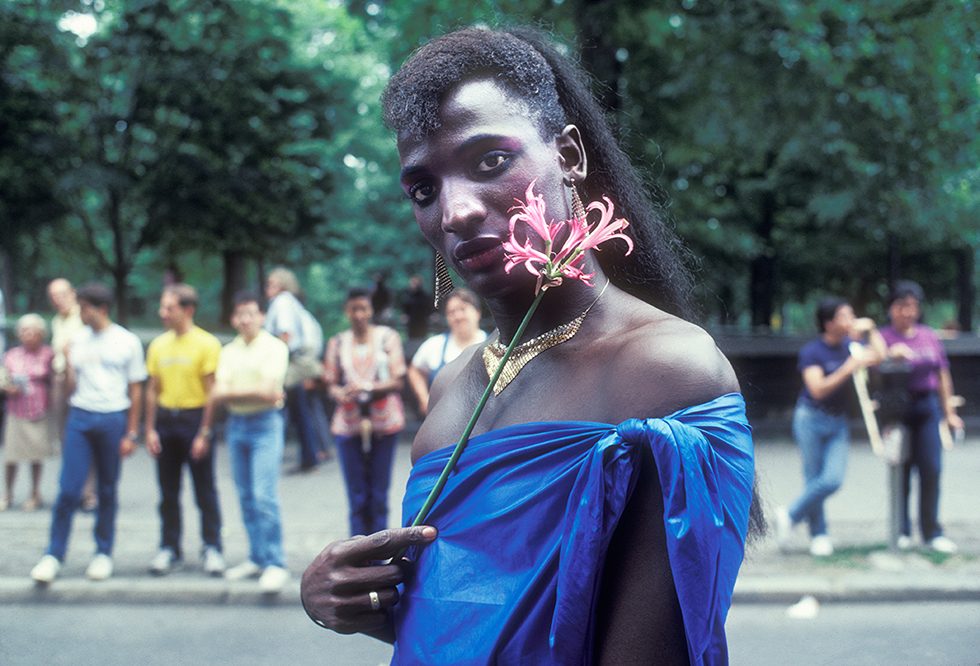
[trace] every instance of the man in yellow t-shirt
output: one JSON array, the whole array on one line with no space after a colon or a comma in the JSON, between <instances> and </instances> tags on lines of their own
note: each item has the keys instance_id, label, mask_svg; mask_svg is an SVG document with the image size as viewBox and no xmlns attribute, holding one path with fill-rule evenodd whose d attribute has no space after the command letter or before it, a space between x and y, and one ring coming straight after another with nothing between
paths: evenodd
<instances>
[{"instance_id":1,"label":"man in yellow t-shirt","mask_svg":"<svg viewBox=\"0 0 980 666\"><path fill-rule=\"evenodd\" d=\"M165 288L161 296L159 315L167 331L152 341L147 352L148 383L145 422L147 451L156 459L161 497L159 508L162 523L160 549L149 566L151 574L166 575L182 560L180 491L184 464L190 468L196 502L201 514L202 556L203 570L210 576L222 575L225 568L222 552L220 506L215 482L211 427L213 412L208 402L221 349L217 338L194 324L193 319L198 301L196 290L187 284L175 284Z\"/></svg>"},{"instance_id":2,"label":"man in yellow t-shirt","mask_svg":"<svg viewBox=\"0 0 980 666\"><path fill-rule=\"evenodd\" d=\"M234 580L259 576L259 587L265 593L279 592L290 578L284 562L278 486L284 442L283 420L284 382L289 361L289 351L286 343L263 330L264 313L258 295L246 292L235 295L232 323L239 335L221 351L211 403L225 405L229 413L225 433L243 519L250 543L249 559L227 571L226 578Z\"/></svg>"}]
</instances>

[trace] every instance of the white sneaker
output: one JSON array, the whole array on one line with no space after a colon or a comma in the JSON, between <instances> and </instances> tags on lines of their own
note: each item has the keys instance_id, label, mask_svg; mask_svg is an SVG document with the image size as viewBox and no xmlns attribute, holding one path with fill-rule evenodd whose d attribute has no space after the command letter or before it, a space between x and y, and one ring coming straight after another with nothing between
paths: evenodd
<instances>
[{"instance_id":1,"label":"white sneaker","mask_svg":"<svg viewBox=\"0 0 980 666\"><path fill-rule=\"evenodd\" d=\"M160 550L150 563L149 568L150 573L159 576L166 575L172 571L177 560L175 553L171 548L161 548Z\"/></svg>"},{"instance_id":2,"label":"white sneaker","mask_svg":"<svg viewBox=\"0 0 980 666\"><path fill-rule=\"evenodd\" d=\"M775 521L776 535L777 543L780 549L785 551L789 547L793 532L793 524L787 509L781 506L776 509Z\"/></svg>"},{"instance_id":3,"label":"white sneaker","mask_svg":"<svg viewBox=\"0 0 980 666\"><path fill-rule=\"evenodd\" d=\"M113 564L112 560L108 555L102 554L97 554L92 560L86 570L86 575L90 580L97 581L101 581L110 578L113 572Z\"/></svg>"},{"instance_id":4,"label":"white sneaker","mask_svg":"<svg viewBox=\"0 0 980 666\"><path fill-rule=\"evenodd\" d=\"M938 553L953 555L958 551L958 546L951 540L947 537L943 536L936 536L927 543L930 549Z\"/></svg>"},{"instance_id":5,"label":"white sneaker","mask_svg":"<svg viewBox=\"0 0 980 666\"><path fill-rule=\"evenodd\" d=\"M910 551L913 547L913 542L910 536L902 534L897 537L896 544L898 551Z\"/></svg>"},{"instance_id":6,"label":"white sneaker","mask_svg":"<svg viewBox=\"0 0 980 666\"><path fill-rule=\"evenodd\" d=\"M276 593L281 591L290 578L290 573L284 568L273 565L265 568L259 580L259 586L262 592L269 593Z\"/></svg>"},{"instance_id":7,"label":"white sneaker","mask_svg":"<svg viewBox=\"0 0 980 666\"><path fill-rule=\"evenodd\" d=\"M810 548L810 554L815 557L828 557L834 554L834 549L833 543L830 537L824 534L812 537Z\"/></svg>"},{"instance_id":8,"label":"white sneaker","mask_svg":"<svg viewBox=\"0 0 980 666\"><path fill-rule=\"evenodd\" d=\"M224 577L229 580L242 580L259 576L262 572L262 568L257 564L247 559L246 561L229 569L224 573Z\"/></svg>"},{"instance_id":9,"label":"white sneaker","mask_svg":"<svg viewBox=\"0 0 980 666\"><path fill-rule=\"evenodd\" d=\"M32 569L30 575L35 582L43 584L50 584L57 576L61 567L59 560L50 554L45 554Z\"/></svg>"},{"instance_id":10,"label":"white sneaker","mask_svg":"<svg viewBox=\"0 0 980 666\"><path fill-rule=\"evenodd\" d=\"M214 547L210 546L205 548L202 556L203 564L203 569L206 574L212 576L221 576L225 571L226 566L225 561L220 551Z\"/></svg>"}]
</instances>

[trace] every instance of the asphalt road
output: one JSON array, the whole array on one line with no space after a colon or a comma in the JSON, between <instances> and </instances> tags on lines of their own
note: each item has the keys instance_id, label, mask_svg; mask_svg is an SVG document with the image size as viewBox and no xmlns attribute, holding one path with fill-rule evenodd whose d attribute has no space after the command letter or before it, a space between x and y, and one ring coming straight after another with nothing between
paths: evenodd
<instances>
[{"instance_id":1,"label":"asphalt road","mask_svg":"<svg viewBox=\"0 0 980 666\"><path fill-rule=\"evenodd\" d=\"M373 666L389 662L390 648L366 637L337 635L313 626L298 608L278 607L91 605L32 604L0 606L0 663L7 665L77 665L84 664L160 666L233 663L237 666L285 664L300 666L317 664ZM792 664L796 666L827 665L932 664L976 666L980 660L980 602L897 604L824 604L811 620L789 619L782 605L738 605L732 609L728 624L731 664L761 666Z\"/></svg>"},{"instance_id":2,"label":"asphalt road","mask_svg":"<svg viewBox=\"0 0 980 666\"><path fill-rule=\"evenodd\" d=\"M786 607L774 605L736 605L731 609L726 626L729 639L730 660L733 665L775 666L789 664L796 666L879 666L883 664L925 665L930 664L977 666L980 662L980 602L932 602L895 604L876 603L854 604L822 604L813 619L794 619L787 616Z\"/></svg>"}]
</instances>

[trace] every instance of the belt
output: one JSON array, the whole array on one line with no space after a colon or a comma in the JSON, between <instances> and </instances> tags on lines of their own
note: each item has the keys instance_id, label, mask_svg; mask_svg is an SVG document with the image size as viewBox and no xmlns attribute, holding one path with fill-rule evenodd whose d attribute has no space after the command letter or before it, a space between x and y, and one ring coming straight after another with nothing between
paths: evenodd
<instances>
[{"instance_id":1,"label":"belt","mask_svg":"<svg viewBox=\"0 0 980 666\"><path fill-rule=\"evenodd\" d=\"M157 410L158 416L163 415L174 417L199 413L202 413L204 409L203 407L184 409L179 409L164 407L158 405Z\"/></svg>"}]
</instances>

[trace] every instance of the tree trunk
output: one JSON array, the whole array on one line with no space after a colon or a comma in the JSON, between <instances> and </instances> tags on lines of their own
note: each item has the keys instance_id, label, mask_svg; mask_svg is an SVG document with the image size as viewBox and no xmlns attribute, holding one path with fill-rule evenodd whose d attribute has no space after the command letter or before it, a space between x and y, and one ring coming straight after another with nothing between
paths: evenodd
<instances>
[{"instance_id":1,"label":"tree trunk","mask_svg":"<svg viewBox=\"0 0 980 666\"><path fill-rule=\"evenodd\" d=\"M4 244L0 249L0 354L7 348L7 333L8 327L13 330L14 322L7 320L7 314L12 311L15 299L13 273L13 255L10 251L9 244Z\"/></svg>"},{"instance_id":2,"label":"tree trunk","mask_svg":"<svg viewBox=\"0 0 980 666\"><path fill-rule=\"evenodd\" d=\"M973 278L975 257L973 248L968 247L955 249L957 268L957 316L959 327L962 332L969 332L973 330L973 311L976 300L976 292Z\"/></svg>"},{"instance_id":3,"label":"tree trunk","mask_svg":"<svg viewBox=\"0 0 980 666\"><path fill-rule=\"evenodd\" d=\"M901 254L897 237L894 233L890 232L887 238L887 266L888 286L890 291L898 281L902 279L901 270Z\"/></svg>"},{"instance_id":4,"label":"tree trunk","mask_svg":"<svg viewBox=\"0 0 980 666\"><path fill-rule=\"evenodd\" d=\"M223 263L223 286L221 300L221 316L222 322L229 322L233 308L233 298L236 293L246 288L245 280L246 274L246 258L244 254L238 251L227 250L222 253Z\"/></svg>"},{"instance_id":5,"label":"tree trunk","mask_svg":"<svg viewBox=\"0 0 980 666\"><path fill-rule=\"evenodd\" d=\"M750 266L750 276L751 284L750 291L752 324L753 328L762 328L767 329L771 328L772 316L774 308L774 259L766 253L753 259Z\"/></svg>"},{"instance_id":6,"label":"tree trunk","mask_svg":"<svg viewBox=\"0 0 980 666\"><path fill-rule=\"evenodd\" d=\"M15 291L14 270L15 257L9 245L5 243L0 249L0 290L4 297L4 303L5 311L8 312L12 310L16 295Z\"/></svg>"},{"instance_id":7,"label":"tree trunk","mask_svg":"<svg viewBox=\"0 0 980 666\"><path fill-rule=\"evenodd\" d=\"M112 272L115 283L116 319L119 323L125 325L129 317L128 288L126 283L129 272L130 265L127 259L125 247L125 230L122 222L121 195L114 189L109 189L108 208L109 223L112 234Z\"/></svg>"},{"instance_id":8,"label":"tree trunk","mask_svg":"<svg viewBox=\"0 0 980 666\"><path fill-rule=\"evenodd\" d=\"M116 310L115 322L125 325L129 317L130 310L128 300L128 287L127 282L128 272L124 269L118 269L113 272Z\"/></svg>"},{"instance_id":9,"label":"tree trunk","mask_svg":"<svg viewBox=\"0 0 980 666\"><path fill-rule=\"evenodd\" d=\"M610 42L611 36L607 28L608 24L607 20L612 4L606 0L584 0L579 8L577 22L579 28L582 65L600 84L593 92L603 108L609 115L611 119L615 119L622 103L620 96L620 80L622 73L622 65L616 57L616 45Z\"/></svg>"},{"instance_id":10,"label":"tree trunk","mask_svg":"<svg viewBox=\"0 0 980 666\"><path fill-rule=\"evenodd\" d=\"M750 301L751 321L753 328L770 329L773 315L776 289L775 276L776 259L772 245L772 234L775 223L775 210L776 204L774 194L770 191L763 192L760 210L760 219L756 231L762 246L760 254L753 259L750 265ZM770 155L767 159L767 172L771 166L770 160L775 158Z\"/></svg>"},{"instance_id":11,"label":"tree trunk","mask_svg":"<svg viewBox=\"0 0 980 666\"><path fill-rule=\"evenodd\" d=\"M718 294L719 316L719 324L722 326L729 326L737 322L732 315L735 301L735 293L731 283L725 283L720 289Z\"/></svg>"}]
</instances>

